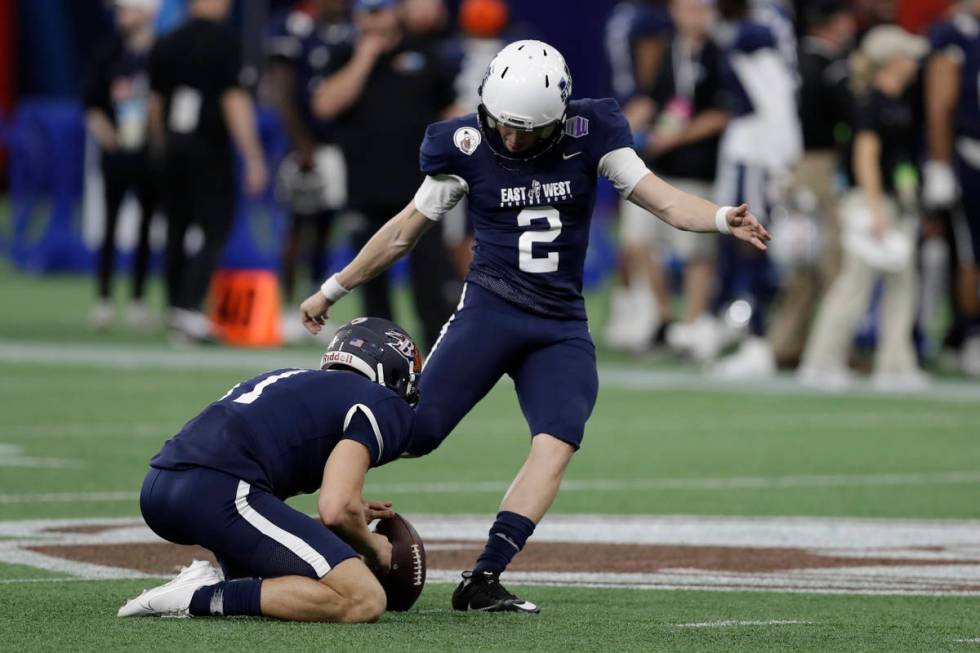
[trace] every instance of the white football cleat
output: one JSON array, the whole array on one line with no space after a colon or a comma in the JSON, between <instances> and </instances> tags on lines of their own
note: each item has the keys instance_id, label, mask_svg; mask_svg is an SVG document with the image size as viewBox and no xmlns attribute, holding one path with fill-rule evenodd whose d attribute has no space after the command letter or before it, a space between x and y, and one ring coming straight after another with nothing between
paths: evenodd
<instances>
[{"instance_id":1,"label":"white football cleat","mask_svg":"<svg viewBox=\"0 0 980 653\"><path fill-rule=\"evenodd\" d=\"M606 345L612 348L635 353L645 351L651 347L653 339L661 323L659 306L648 284L638 282L626 288L617 288L613 294L610 315L606 328L604 337Z\"/></svg>"},{"instance_id":2,"label":"white football cleat","mask_svg":"<svg viewBox=\"0 0 980 653\"><path fill-rule=\"evenodd\" d=\"M832 368L824 369L808 366L801 366L796 373L797 381L804 387L831 392L842 391L854 385L854 375L846 368Z\"/></svg>"},{"instance_id":3,"label":"white football cleat","mask_svg":"<svg viewBox=\"0 0 980 653\"><path fill-rule=\"evenodd\" d=\"M176 308L171 310L169 318L169 326L171 330L171 338L178 343L192 344L196 343L203 344L211 344L216 342L216 336L210 321L201 311L193 311Z\"/></svg>"},{"instance_id":4,"label":"white football cleat","mask_svg":"<svg viewBox=\"0 0 980 653\"><path fill-rule=\"evenodd\" d=\"M668 346L676 353L689 356L699 363L708 363L716 359L720 351L736 341L739 335L738 331L727 326L708 314L704 314L692 322L672 325L668 328L666 336Z\"/></svg>"},{"instance_id":5,"label":"white football cleat","mask_svg":"<svg viewBox=\"0 0 980 653\"><path fill-rule=\"evenodd\" d=\"M963 372L969 376L976 377L980 377L980 336L972 336L967 338L963 345L960 360L960 366Z\"/></svg>"},{"instance_id":6,"label":"white football cleat","mask_svg":"<svg viewBox=\"0 0 980 653\"><path fill-rule=\"evenodd\" d=\"M629 336L628 332L629 327L631 296L629 289L625 287L617 287L613 289L609 313L604 330L603 338L606 346L615 349L623 349L628 346Z\"/></svg>"},{"instance_id":7,"label":"white football cleat","mask_svg":"<svg viewBox=\"0 0 980 653\"><path fill-rule=\"evenodd\" d=\"M929 387L929 376L924 372L920 370L915 370L905 373L875 373L872 379L872 385L874 389L883 392L894 392L899 393L916 392L924 390Z\"/></svg>"},{"instance_id":8,"label":"white football cleat","mask_svg":"<svg viewBox=\"0 0 980 653\"><path fill-rule=\"evenodd\" d=\"M222 578L217 569L208 561L195 560L188 567L184 567L175 579L161 586L147 590L128 602L118 610L117 617L145 616L174 616L185 617L190 616L189 610L192 597L198 589L221 582Z\"/></svg>"},{"instance_id":9,"label":"white football cleat","mask_svg":"<svg viewBox=\"0 0 980 653\"><path fill-rule=\"evenodd\" d=\"M126 319L128 326L135 328L146 329L156 328L157 322L150 310L143 301L135 300L129 306L127 310Z\"/></svg>"},{"instance_id":10,"label":"white football cleat","mask_svg":"<svg viewBox=\"0 0 980 653\"><path fill-rule=\"evenodd\" d=\"M103 331L107 329L111 326L115 316L115 309L111 302L102 298L96 302L90 310L88 320L91 327L98 331Z\"/></svg>"},{"instance_id":11,"label":"white football cleat","mask_svg":"<svg viewBox=\"0 0 980 653\"><path fill-rule=\"evenodd\" d=\"M775 357L770 346L764 338L752 337L745 340L734 354L718 362L711 370L712 376L723 379L767 378L775 375L776 371Z\"/></svg>"}]
</instances>

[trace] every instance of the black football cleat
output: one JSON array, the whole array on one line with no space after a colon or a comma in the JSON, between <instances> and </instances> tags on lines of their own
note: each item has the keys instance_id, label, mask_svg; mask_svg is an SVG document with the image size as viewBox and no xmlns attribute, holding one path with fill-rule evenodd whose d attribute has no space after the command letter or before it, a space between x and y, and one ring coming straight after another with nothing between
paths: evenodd
<instances>
[{"instance_id":1,"label":"black football cleat","mask_svg":"<svg viewBox=\"0 0 980 653\"><path fill-rule=\"evenodd\" d=\"M477 575L470 571L465 571L462 575L463 579L454 592L452 598L452 606L454 610L463 611L469 610L489 612L511 612L535 614L540 612L540 608L534 604L519 598L508 591L500 583L498 573L487 572Z\"/></svg>"}]
</instances>

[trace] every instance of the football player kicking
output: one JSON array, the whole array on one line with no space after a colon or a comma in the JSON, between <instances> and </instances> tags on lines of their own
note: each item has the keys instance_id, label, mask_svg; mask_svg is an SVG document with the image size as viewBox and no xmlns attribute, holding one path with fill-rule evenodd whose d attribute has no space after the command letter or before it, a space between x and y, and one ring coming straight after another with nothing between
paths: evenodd
<instances>
[{"instance_id":1,"label":"football player kicking","mask_svg":"<svg viewBox=\"0 0 980 653\"><path fill-rule=\"evenodd\" d=\"M391 542L368 530L370 520L393 516L390 503L364 502L361 491L368 468L395 460L406 450L412 428L421 360L413 339L391 322L375 318L359 318L340 328L321 360L321 370L297 369L275 370L238 384L185 425L152 460L142 488L139 505L147 525L162 538L180 544L198 544L212 551L223 567L224 576L207 561L196 561L173 581L143 593L119 609L118 616L159 615L260 615L298 621L375 622L386 609L386 594L369 566L381 574L391 567ZM318 490L319 521L291 508L284 501L287 497Z\"/></svg>"},{"instance_id":2,"label":"football player kicking","mask_svg":"<svg viewBox=\"0 0 980 653\"><path fill-rule=\"evenodd\" d=\"M410 204L381 228L348 266L325 282L301 307L303 323L316 334L331 305L408 253L422 234L465 195L475 228L476 251L459 304L427 360L410 453L423 455L438 446L467 412L506 374L512 377L532 438L529 456L503 499L483 553L455 590L452 603L457 610L537 612L535 604L517 598L500 584L499 575L521 549L554 500L565 468L580 444L598 392L595 349L589 333L582 293L582 280L598 174L609 178L623 196L676 228L693 231L729 233L764 250L770 236L746 207L720 207L675 189L650 172L632 149L631 132L615 100L569 100L573 83L561 53L543 42L528 40L509 44L492 60L480 89L481 103L476 114L430 125L421 146L421 169L427 176Z\"/></svg>"}]
</instances>

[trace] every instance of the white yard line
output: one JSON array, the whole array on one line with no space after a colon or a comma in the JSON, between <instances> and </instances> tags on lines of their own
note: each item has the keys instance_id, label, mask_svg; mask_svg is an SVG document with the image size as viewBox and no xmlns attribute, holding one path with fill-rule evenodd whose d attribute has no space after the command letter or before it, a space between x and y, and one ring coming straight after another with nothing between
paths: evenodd
<instances>
[{"instance_id":1,"label":"white yard line","mask_svg":"<svg viewBox=\"0 0 980 653\"><path fill-rule=\"evenodd\" d=\"M879 595L979 596L980 580L980 522L969 520L916 520L747 517L556 515L543 522L534 536L537 542L645 544L693 547L702 546L799 548L813 555L848 556L863 547L894 550L918 547L920 555L913 564L824 567L751 571L669 568L654 572L508 572L509 581L516 584L656 590L697 590ZM162 541L140 521L133 519L90 519L31 520L0 522L0 535L16 539L0 540L0 563L25 565L82 578L138 578L151 576L131 570L73 561L31 550L38 546L87 546L154 543ZM483 543L490 515L409 515L422 536L433 543L432 551ZM458 570L429 570L431 582L458 582ZM107 528L98 532L60 532L53 530L102 525ZM948 549L958 551L961 562L949 564Z\"/></svg>"},{"instance_id":2,"label":"white yard line","mask_svg":"<svg viewBox=\"0 0 980 653\"><path fill-rule=\"evenodd\" d=\"M53 583L57 583L94 580L108 580L106 579L93 579L76 577L64 576L66 577L42 578L16 578L0 579L0 585L11 584Z\"/></svg>"},{"instance_id":3,"label":"white yard line","mask_svg":"<svg viewBox=\"0 0 980 653\"><path fill-rule=\"evenodd\" d=\"M703 490L770 489L800 487L897 486L906 486L940 484L971 484L980 483L980 471L951 471L947 472L920 472L889 474L855 475L801 475L770 477L695 478L673 479L569 479L562 482L561 490L565 492L585 491L589 492L651 490ZM503 492L509 487L510 481L491 481L408 483L368 483L369 490L378 492L427 494L490 493Z\"/></svg>"},{"instance_id":4,"label":"white yard line","mask_svg":"<svg viewBox=\"0 0 980 653\"><path fill-rule=\"evenodd\" d=\"M583 572L529 572L507 571L507 585L515 585L609 589L677 591L754 592L773 592L799 594L855 595L878 596L980 596L980 592L973 590L961 590L935 587L913 583L885 586L873 583L801 583L789 576L760 579L748 572L742 579L734 579L719 575L703 573L698 576L666 573L665 572L644 574ZM457 570L428 570L427 582L446 583L458 583L460 576Z\"/></svg>"},{"instance_id":5,"label":"white yard line","mask_svg":"<svg viewBox=\"0 0 980 653\"><path fill-rule=\"evenodd\" d=\"M533 535L536 542L550 542L770 548L799 548L821 555L853 556L857 548L900 550L920 546L918 561L944 561L949 559L945 552L921 547L953 547L963 552L960 559L980 562L980 520L928 520L798 517L574 515L553 514L540 524ZM0 521L0 536L18 540L0 540L0 549L27 543L88 545L151 542L161 541L137 518L104 518ZM453 542L483 542L493 515L468 515L408 514L409 518L425 539ZM105 525L106 529L96 533L60 532L70 528Z\"/></svg>"},{"instance_id":6,"label":"white yard line","mask_svg":"<svg viewBox=\"0 0 980 653\"><path fill-rule=\"evenodd\" d=\"M0 467L23 468L37 468L56 469L78 467L83 466L80 461L46 457L38 457L26 455L20 445L5 443L0 443Z\"/></svg>"},{"instance_id":7,"label":"white yard line","mask_svg":"<svg viewBox=\"0 0 980 653\"><path fill-rule=\"evenodd\" d=\"M62 492L15 494L0 494L0 504L65 503L110 503L139 501L139 493L131 491L95 491L91 492Z\"/></svg>"},{"instance_id":8,"label":"white yard line","mask_svg":"<svg viewBox=\"0 0 980 653\"><path fill-rule=\"evenodd\" d=\"M859 487L980 484L980 470L867 475L832 475L760 477L660 479L569 479L562 482L562 492L604 492L658 490L698 491L774 489L821 487ZM410 482L368 483L368 491L378 493L388 493L394 496L401 494L459 494L502 493L510 486L509 481L446 482L414 483ZM110 503L138 500L138 492L126 491L93 491L89 492L55 492L12 494L0 494L0 504L55 503Z\"/></svg>"},{"instance_id":9,"label":"white yard line","mask_svg":"<svg viewBox=\"0 0 980 653\"><path fill-rule=\"evenodd\" d=\"M59 557L47 555L13 546L2 546L0 550L0 563L28 566L55 572L59 572L82 578L99 579L109 579L149 577L149 575L133 570L75 561Z\"/></svg>"},{"instance_id":10,"label":"white yard line","mask_svg":"<svg viewBox=\"0 0 980 653\"><path fill-rule=\"evenodd\" d=\"M679 628L723 628L749 626L799 625L810 625L815 622L800 620L777 620L755 621L733 620L724 620L720 621L672 624Z\"/></svg>"},{"instance_id":11,"label":"white yard line","mask_svg":"<svg viewBox=\"0 0 980 653\"><path fill-rule=\"evenodd\" d=\"M11 439L34 440L38 438L84 438L94 436L105 438L113 437L130 439L134 437L153 437L162 440L180 429L182 423L172 422L135 422L124 421L111 423L67 423L6 424L0 423L0 440Z\"/></svg>"},{"instance_id":12,"label":"white yard line","mask_svg":"<svg viewBox=\"0 0 980 653\"><path fill-rule=\"evenodd\" d=\"M218 369L256 372L283 367L307 367L315 365L319 357L315 352L281 351L260 351L221 349L183 349L79 343L49 343L0 339L0 363L20 363L63 366L69 364L104 368L142 369L149 368L172 369ZM906 394L884 394L874 389L869 383L859 382L847 390L834 393L817 391L801 386L788 374L761 381L727 381L709 378L697 371L640 369L611 365L602 365L599 370L602 387L630 390L716 391L721 392L800 396L873 396L958 402L980 400L980 384L953 380L934 380L927 389Z\"/></svg>"}]
</instances>

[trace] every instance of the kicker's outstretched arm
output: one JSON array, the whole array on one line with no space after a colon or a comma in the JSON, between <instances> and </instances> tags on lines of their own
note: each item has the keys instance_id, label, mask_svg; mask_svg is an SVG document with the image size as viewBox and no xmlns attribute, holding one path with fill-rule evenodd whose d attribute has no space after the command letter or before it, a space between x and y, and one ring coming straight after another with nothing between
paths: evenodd
<instances>
[{"instance_id":1,"label":"kicker's outstretched arm","mask_svg":"<svg viewBox=\"0 0 980 653\"><path fill-rule=\"evenodd\" d=\"M327 280L322 290L315 293L301 304L302 321L307 330L314 334L319 332L331 305L344 295L388 269L395 262L414 248L419 239L435 223L418 211L413 200L402 210L377 231L356 256L343 270Z\"/></svg>"}]
</instances>

